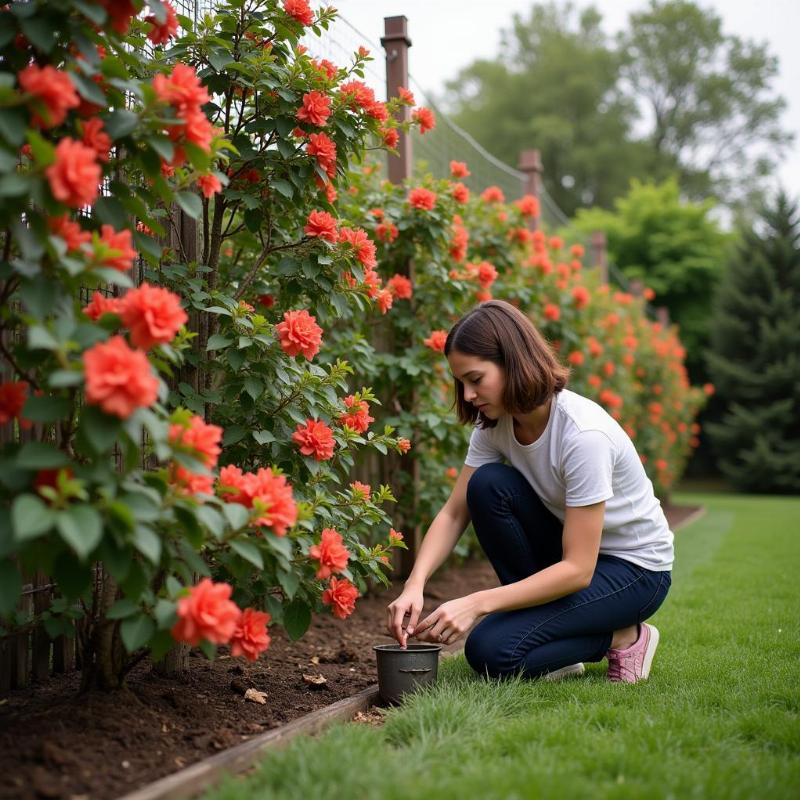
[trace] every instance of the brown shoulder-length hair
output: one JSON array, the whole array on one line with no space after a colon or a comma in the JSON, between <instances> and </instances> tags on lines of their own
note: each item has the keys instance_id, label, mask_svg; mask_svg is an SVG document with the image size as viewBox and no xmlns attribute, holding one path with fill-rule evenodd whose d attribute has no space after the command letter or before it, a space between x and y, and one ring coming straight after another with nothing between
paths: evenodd
<instances>
[{"instance_id":1,"label":"brown shoulder-length hair","mask_svg":"<svg viewBox=\"0 0 800 800\"><path fill-rule=\"evenodd\" d=\"M446 356L455 351L490 361L503 368L506 377L502 399L503 408L509 413L527 413L544 404L553 396L565 388L569 375L569 369L560 364L551 346L524 313L509 303L501 300L492 300L482 303L458 320L448 333L444 350ZM464 424L474 423L477 418L482 429L494 427L498 421L486 418L477 408L464 400L463 383L455 378L455 404L460 422Z\"/></svg>"}]
</instances>

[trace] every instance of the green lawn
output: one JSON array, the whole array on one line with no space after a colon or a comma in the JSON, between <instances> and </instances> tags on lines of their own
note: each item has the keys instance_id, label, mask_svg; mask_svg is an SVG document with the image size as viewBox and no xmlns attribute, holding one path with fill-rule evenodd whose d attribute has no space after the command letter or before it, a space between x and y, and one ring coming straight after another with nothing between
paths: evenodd
<instances>
[{"instance_id":1,"label":"green lawn","mask_svg":"<svg viewBox=\"0 0 800 800\"><path fill-rule=\"evenodd\" d=\"M606 683L605 664L589 665L586 676L557 684L518 680L495 684L476 679L461 655L441 662L439 684L389 714L385 726L338 725L319 738L297 740L284 750L271 754L247 780L231 779L208 797L324 800L450 798L457 800L476 798L668 798L793 798L800 798L800 581L800 499L688 494L675 496L674 503L706 504L709 513L677 534L677 556L671 594L654 619L663 634L649 682L635 686Z\"/></svg>"}]
</instances>

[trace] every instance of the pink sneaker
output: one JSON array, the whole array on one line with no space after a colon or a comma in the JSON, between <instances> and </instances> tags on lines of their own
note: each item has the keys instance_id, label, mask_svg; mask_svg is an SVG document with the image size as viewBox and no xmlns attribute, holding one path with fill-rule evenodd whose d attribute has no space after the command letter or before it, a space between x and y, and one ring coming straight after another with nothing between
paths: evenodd
<instances>
[{"instance_id":1,"label":"pink sneaker","mask_svg":"<svg viewBox=\"0 0 800 800\"><path fill-rule=\"evenodd\" d=\"M615 682L635 683L648 678L654 656L659 640L659 630L652 625L641 623L639 637L635 643L625 649L610 649L606 655L608 662L608 680Z\"/></svg>"}]
</instances>

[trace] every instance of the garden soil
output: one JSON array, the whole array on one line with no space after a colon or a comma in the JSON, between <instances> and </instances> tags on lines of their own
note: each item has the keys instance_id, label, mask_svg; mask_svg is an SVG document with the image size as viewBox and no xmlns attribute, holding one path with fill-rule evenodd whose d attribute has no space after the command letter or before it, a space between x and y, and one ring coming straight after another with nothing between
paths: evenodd
<instances>
[{"instance_id":1,"label":"garden soil","mask_svg":"<svg viewBox=\"0 0 800 800\"><path fill-rule=\"evenodd\" d=\"M0 798L62 798L66 800L90 800L117 797L310 712L350 696L378 681L373 645L393 641L386 632L386 606L402 589L400 582L387 591L382 586L357 602L354 614L346 620L319 615L299 642L290 642L282 629L271 629L272 642L267 653L254 663L231 658L224 647L214 662L192 650L186 676L180 679L159 677L145 660L128 676L127 688L110 694L98 692L78 694L79 673L56 676L0 697ZM474 560L435 575L426 586L424 616L446 600L499 584L487 561ZM666 507L673 528L694 509ZM265 704L244 699L248 688L265 694Z\"/></svg>"}]
</instances>

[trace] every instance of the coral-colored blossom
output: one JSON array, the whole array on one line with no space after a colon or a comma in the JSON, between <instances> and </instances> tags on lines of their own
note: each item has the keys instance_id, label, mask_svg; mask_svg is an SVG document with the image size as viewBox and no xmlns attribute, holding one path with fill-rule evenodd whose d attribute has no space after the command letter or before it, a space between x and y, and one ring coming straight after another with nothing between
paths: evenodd
<instances>
[{"instance_id":1,"label":"coral-colored blossom","mask_svg":"<svg viewBox=\"0 0 800 800\"><path fill-rule=\"evenodd\" d=\"M325 126L331 113L330 104L330 98L322 92L318 91L312 91L304 94L301 107L296 114L298 120L312 124L318 127Z\"/></svg>"},{"instance_id":2,"label":"coral-colored blossom","mask_svg":"<svg viewBox=\"0 0 800 800\"><path fill-rule=\"evenodd\" d=\"M268 612L262 612L248 607L241 614L237 622L236 628L230 641L231 653L232 657L244 656L247 660L256 661L261 653L267 650L271 642L267 627L272 618Z\"/></svg>"},{"instance_id":3,"label":"coral-colored blossom","mask_svg":"<svg viewBox=\"0 0 800 800\"><path fill-rule=\"evenodd\" d=\"M369 270L377 266L376 248L375 244L369 238L366 232L360 228L353 229L346 227L341 227L339 234L339 242L348 242L354 250L357 258L362 265Z\"/></svg>"},{"instance_id":4,"label":"coral-colored blossom","mask_svg":"<svg viewBox=\"0 0 800 800\"><path fill-rule=\"evenodd\" d=\"M120 306L120 315L125 326L130 329L132 342L138 347L146 350L158 344L171 342L179 330L188 320L188 316L182 307L180 297L167 289L143 282L140 286L127 292L122 299Z\"/></svg>"},{"instance_id":5,"label":"coral-colored blossom","mask_svg":"<svg viewBox=\"0 0 800 800\"><path fill-rule=\"evenodd\" d=\"M312 24L314 20L314 13L306 0L285 0L283 6L285 12L303 25L307 26Z\"/></svg>"},{"instance_id":6,"label":"coral-colored blossom","mask_svg":"<svg viewBox=\"0 0 800 800\"><path fill-rule=\"evenodd\" d=\"M344 545L343 537L334 529L326 528L322 531L320 543L310 547L308 553L310 558L318 560L320 564L316 574L317 579L327 579L335 572L340 572L346 569L350 554Z\"/></svg>"},{"instance_id":7,"label":"coral-colored blossom","mask_svg":"<svg viewBox=\"0 0 800 800\"><path fill-rule=\"evenodd\" d=\"M532 195L524 195L523 197L515 201L514 205L516 206L524 217L538 218L540 214L540 206L538 198Z\"/></svg>"},{"instance_id":8,"label":"coral-colored blossom","mask_svg":"<svg viewBox=\"0 0 800 800\"><path fill-rule=\"evenodd\" d=\"M228 583L215 583L205 577L200 583L190 589L188 595L180 598L177 604L177 613L178 619L171 632L174 640L196 646L203 640L216 644L224 644L229 642L234 633L242 611L230 598L233 589Z\"/></svg>"},{"instance_id":9,"label":"coral-colored blossom","mask_svg":"<svg viewBox=\"0 0 800 800\"><path fill-rule=\"evenodd\" d=\"M396 274L386 282L389 289L397 299L411 299L413 292L412 284L409 278L400 274Z\"/></svg>"},{"instance_id":10,"label":"coral-colored blossom","mask_svg":"<svg viewBox=\"0 0 800 800\"><path fill-rule=\"evenodd\" d=\"M306 147L306 152L310 155L315 156L320 166L331 179L336 176L336 164L337 150L335 142L322 132L318 134L310 134L308 143Z\"/></svg>"},{"instance_id":11,"label":"coral-colored blossom","mask_svg":"<svg viewBox=\"0 0 800 800\"><path fill-rule=\"evenodd\" d=\"M166 11L166 18L163 23L159 23L154 14L145 17L145 22L151 23L151 28L148 32L147 36L153 44L167 44L177 33L179 27L176 10L168 0L162 0Z\"/></svg>"},{"instance_id":12,"label":"coral-colored blossom","mask_svg":"<svg viewBox=\"0 0 800 800\"><path fill-rule=\"evenodd\" d=\"M121 298L115 297L108 297L98 291L95 291L89 303L82 309L82 313L93 321L96 321L105 314L120 314Z\"/></svg>"},{"instance_id":13,"label":"coral-colored blossom","mask_svg":"<svg viewBox=\"0 0 800 800\"><path fill-rule=\"evenodd\" d=\"M19 381L15 382L5 382L0 385L0 425L4 425L13 419L19 417L27 399L28 385L27 381Z\"/></svg>"},{"instance_id":14,"label":"coral-colored blossom","mask_svg":"<svg viewBox=\"0 0 800 800\"><path fill-rule=\"evenodd\" d=\"M404 454L408 452L411 448L411 442L406 438L400 437L397 441L400 452Z\"/></svg>"},{"instance_id":15,"label":"coral-colored blossom","mask_svg":"<svg viewBox=\"0 0 800 800\"><path fill-rule=\"evenodd\" d=\"M91 405L98 405L106 413L126 420L138 407L149 407L157 399L158 383L145 353L139 350L132 350L121 336L117 335L86 350L83 356L86 378L86 402Z\"/></svg>"},{"instance_id":16,"label":"coral-colored blossom","mask_svg":"<svg viewBox=\"0 0 800 800\"><path fill-rule=\"evenodd\" d=\"M329 460L333 455L335 447L333 432L324 422L308 418L305 424L298 424L296 430L292 435L292 439L299 447L300 452L307 456L313 456L316 461Z\"/></svg>"},{"instance_id":17,"label":"coral-colored blossom","mask_svg":"<svg viewBox=\"0 0 800 800\"><path fill-rule=\"evenodd\" d=\"M291 310L284 313L283 321L275 326L280 340L280 345L286 354L294 357L301 353L310 361L316 355L320 348L323 329L316 323L316 319L304 309L300 310Z\"/></svg>"},{"instance_id":18,"label":"coral-colored blossom","mask_svg":"<svg viewBox=\"0 0 800 800\"><path fill-rule=\"evenodd\" d=\"M432 210L435 206L437 197L436 193L422 187L418 187L411 190L408 195L408 202L415 208L425 210Z\"/></svg>"},{"instance_id":19,"label":"coral-colored blossom","mask_svg":"<svg viewBox=\"0 0 800 800\"><path fill-rule=\"evenodd\" d=\"M285 476L276 473L270 468L260 468L257 473L243 473L241 469L233 465L228 465L220 470L218 484L220 492L227 501L240 504L251 509L255 508L259 515L254 524L270 527L277 536L284 536L287 529L295 524L297 517L297 507L293 498L292 489Z\"/></svg>"},{"instance_id":20,"label":"coral-colored blossom","mask_svg":"<svg viewBox=\"0 0 800 800\"><path fill-rule=\"evenodd\" d=\"M451 177L456 178L468 177L471 173L467 167L467 163L451 160L449 164Z\"/></svg>"},{"instance_id":21,"label":"coral-colored blossom","mask_svg":"<svg viewBox=\"0 0 800 800\"><path fill-rule=\"evenodd\" d=\"M575 303L576 307L580 309L585 307L590 302L590 294L588 289L584 286L575 286L572 292L573 302Z\"/></svg>"},{"instance_id":22,"label":"coral-colored blossom","mask_svg":"<svg viewBox=\"0 0 800 800\"><path fill-rule=\"evenodd\" d=\"M329 213L324 211L314 210L309 215L304 231L308 236L321 238L332 243L336 243L338 239L337 226L336 219Z\"/></svg>"},{"instance_id":23,"label":"coral-colored blossom","mask_svg":"<svg viewBox=\"0 0 800 800\"><path fill-rule=\"evenodd\" d=\"M470 193L468 188L462 183L458 182L452 185L451 194L455 201L460 204L465 204L469 199Z\"/></svg>"},{"instance_id":24,"label":"coral-colored blossom","mask_svg":"<svg viewBox=\"0 0 800 800\"><path fill-rule=\"evenodd\" d=\"M369 404L364 400L356 400L352 394L344 398L344 402L348 409L348 411L340 415L339 420L341 425L346 426L359 433L364 433L368 430L370 423L375 420L369 414Z\"/></svg>"},{"instance_id":25,"label":"coral-colored blossom","mask_svg":"<svg viewBox=\"0 0 800 800\"><path fill-rule=\"evenodd\" d=\"M350 484L351 489L355 498L359 499L368 500L371 495L371 486L358 481L356 481Z\"/></svg>"},{"instance_id":26,"label":"coral-colored blossom","mask_svg":"<svg viewBox=\"0 0 800 800\"><path fill-rule=\"evenodd\" d=\"M186 425L174 423L169 426L169 441L172 446L188 450L209 468L215 467L221 451L221 440L223 432L219 426L208 424L201 417L194 415Z\"/></svg>"},{"instance_id":27,"label":"coral-colored blossom","mask_svg":"<svg viewBox=\"0 0 800 800\"><path fill-rule=\"evenodd\" d=\"M99 160L103 162L108 162L110 158L109 152L112 144L111 139L104 130L103 121L96 116L81 123L82 131L82 140L84 144L94 150Z\"/></svg>"},{"instance_id":28,"label":"coral-colored blossom","mask_svg":"<svg viewBox=\"0 0 800 800\"><path fill-rule=\"evenodd\" d=\"M433 330L429 337L424 340L424 344L433 350L439 352L444 352L445 344L447 336L447 331L443 330Z\"/></svg>"},{"instance_id":29,"label":"coral-colored blossom","mask_svg":"<svg viewBox=\"0 0 800 800\"><path fill-rule=\"evenodd\" d=\"M97 155L94 149L66 136L56 146L54 163L47 167L45 171L53 197L58 201L74 209L93 204L99 192L99 185L102 175L101 167L97 162Z\"/></svg>"},{"instance_id":30,"label":"coral-colored blossom","mask_svg":"<svg viewBox=\"0 0 800 800\"><path fill-rule=\"evenodd\" d=\"M328 588L322 593L322 602L327 605L330 605L333 615L343 620L352 614L355 608L355 602L359 595L358 589L352 583L346 579L338 579L335 577L331 577Z\"/></svg>"},{"instance_id":31,"label":"coral-colored blossom","mask_svg":"<svg viewBox=\"0 0 800 800\"><path fill-rule=\"evenodd\" d=\"M210 198L222 191L222 184L218 177L212 173L199 175L196 182L205 198Z\"/></svg>"},{"instance_id":32,"label":"coral-colored blossom","mask_svg":"<svg viewBox=\"0 0 800 800\"><path fill-rule=\"evenodd\" d=\"M64 240L66 244L68 252L72 252L79 251L83 245L89 243L92 238L91 233L83 230L78 222L71 220L65 215L60 217L53 217L48 219L48 227L50 232Z\"/></svg>"},{"instance_id":33,"label":"coral-colored blossom","mask_svg":"<svg viewBox=\"0 0 800 800\"><path fill-rule=\"evenodd\" d=\"M19 72L18 77L21 88L25 93L33 95L44 108L44 118L35 110L32 116L32 125L39 127L53 127L61 124L65 120L68 110L79 106L80 100L72 80L68 74L48 65L41 67L34 63L28 65Z\"/></svg>"},{"instance_id":34,"label":"coral-colored blossom","mask_svg":"<svg viewBox=\"0 0 800 800\"><path fill-rule=\"evenodd\" d=\"M499 187L493 185L493 186L488 187L482 192L481 197L482 200L487 203L501 203L505 201L505 195Z\"/></svg>"},{"instance_id":35,"label":"coral-colored blossom","mask_svg":"<svg viewBox=\"0 0 800 800\"><path fill-rule=\"evenodd\" d=\"M415 109L411 116L413 121L418 123L420 134L423 134L430 130L434 129L436 124L435 116L431 110L425 107L421 107L416 109Z\"/></svg>"},{"instance_id":36,"label":"coral-colored blossom","mask_svg":"<svg viewBox=\"0 0 800 800\"><path fill-rule=\"evenodd\" d=\"M556 304L549 303L544 306L543 313L544 317L549 320L555 321L559 320L560 316L560 308Z\"/></svg>"}]
</instances>

